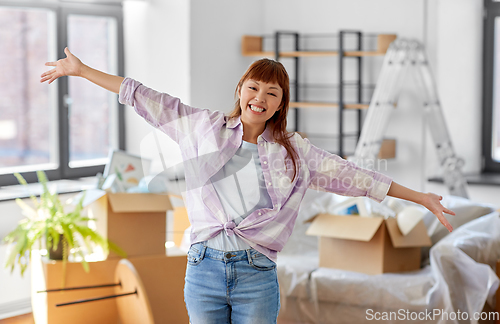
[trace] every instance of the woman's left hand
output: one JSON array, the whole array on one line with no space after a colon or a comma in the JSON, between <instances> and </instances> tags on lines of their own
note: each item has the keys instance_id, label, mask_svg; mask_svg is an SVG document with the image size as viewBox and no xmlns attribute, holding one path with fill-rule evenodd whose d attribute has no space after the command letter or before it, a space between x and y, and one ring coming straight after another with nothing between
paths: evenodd
<instances>
[{"instance_id":1,"label":"woman's left hand","mask_svg":"<svg viewBox=\"0 0 500 324\"><path fill-rule=\"evenodd\" d=\"M421 204L434 214L445 227L451 232L453 229L451 225L443 214L443 212L451 215L455 215L454 212L444 207L440 202L442 199L442 197L432 193L423 194L423 198Z\"/></svg>"},{"instance_id":2,"label":"woman's left hand","mask_svg":"<svg viewBox=\"0 0 500 324\"><path fill-rule=\"evenodd\" d=\"M424 193L412 190L401 185L393 181L390 186L387 195L394 197L411 201L422 205L432 212L447 229L448 229L450 233L453 229L451 225L443 214L443 212L451 215L455 215L455 213L441 205L440 201L442 200L442 197L432 193Z\"/></svg>"}]
</instances>

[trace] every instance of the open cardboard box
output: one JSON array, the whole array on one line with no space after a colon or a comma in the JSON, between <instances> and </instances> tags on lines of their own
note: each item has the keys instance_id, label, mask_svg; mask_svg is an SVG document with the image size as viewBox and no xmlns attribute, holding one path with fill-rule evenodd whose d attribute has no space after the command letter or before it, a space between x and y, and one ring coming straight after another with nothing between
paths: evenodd
<instances>
[{"instance_id":1,"label":"open cardboard box","mask_svg":"<svg viewBox=\"0 0 500 324\"><path fill-rule=\"evenodd\" d=\"M111 193L98 190L91 192L88 199L85 200L84 205L88 205L90 218L95 218L96 231L104 237L116 244L127 253L128 257L136 256L157 255L165 255L166 229L166 212L173 209L168 194L138 193ZM117 258L120 257L111 251L108 258Z\"/></svg>"},{"instance_id":2,"label":"open cardboard box","mask_svg":"<svg viewBox=\"0 0 500 324\"><path fill-rule=\"evenodd\" d=\"M416 270L420 268L421 256L421 247L431 246L431 241L427 234L426 228L423 221L419 222L411 232L404 237L399 229L395 218L384 219L379 217L342 216L327 214L319 214L313 220L306 234L320 237L319 246L319 266L359 272L370 274L378 274L390 272L399 272Z\"/></svg>"}]
</instances>

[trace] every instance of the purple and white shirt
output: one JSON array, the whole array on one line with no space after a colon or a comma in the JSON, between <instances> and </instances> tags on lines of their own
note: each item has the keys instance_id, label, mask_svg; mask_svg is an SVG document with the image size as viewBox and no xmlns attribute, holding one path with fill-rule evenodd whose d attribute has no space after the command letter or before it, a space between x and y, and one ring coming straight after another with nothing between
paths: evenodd
<instances>
[{"instance_id":1,"label":"purple and white shirt","mask_svg":"<svg viewBox=\"0 0 500 324\"><path fill-rule=\"evenodd\" d=\"M239 117L230 118L220 111L213 111L191 107L182 103L178 98L153 90L130 78L126 78L121 84L119 96L120 103L133 106L136 112L150 124L162 131L180 145L184 164L186 184L186 206L191 224L191 244L208 240L214 237L224 230L227 235L239 235L255 249L276 261L278 252L282 250L292 232L303 196L308 188L348 196L365 196L379 202L385 198L392 180L381 173L361 168L335 155L318 148L296 133L290 140L299 157L297 177L292 181L294 169L291 159L285 159L287 152L285 148L274 141L271 129L266 128L257 140L259 156L267 190L272 201L272 207L255 210L237 225L228 218L210 180L233 156L241 145L243 132L243 126Z\"/></svg>"}]
</instances>

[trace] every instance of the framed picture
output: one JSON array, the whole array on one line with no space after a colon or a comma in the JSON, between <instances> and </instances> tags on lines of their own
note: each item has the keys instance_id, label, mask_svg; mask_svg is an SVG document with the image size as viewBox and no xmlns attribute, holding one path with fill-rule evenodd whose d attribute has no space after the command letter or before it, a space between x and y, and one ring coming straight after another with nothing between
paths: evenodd
<instances>
[{"instance_id":1,"label":"framed picture","mask_svg":"<svg viewBox=\"0 0 500 324\"><path fill-rule=\"evenodd\" d=\"M353 197L349 198L333 207L334 208L333 213L337 215L358 215L362 217L371 217L371 210L369 201L367 199L363 199L363 197Z\"/></svg>"},{"instance_id":2,"label":"framed picture","mask_svg":"<svg viewBox=\"0 0 500 324\"><path fill-rule=\"evenodd\" d=\"M110 151L109 160L105 167L103 176L106 178L111 175L116 175L116 180L119 184L119 187L126 189L137 186L139 182L144 176L149 174L149 170L152 160L143 158L139 156L133 155L121 150Z\"/></svg>"}]
</instances>

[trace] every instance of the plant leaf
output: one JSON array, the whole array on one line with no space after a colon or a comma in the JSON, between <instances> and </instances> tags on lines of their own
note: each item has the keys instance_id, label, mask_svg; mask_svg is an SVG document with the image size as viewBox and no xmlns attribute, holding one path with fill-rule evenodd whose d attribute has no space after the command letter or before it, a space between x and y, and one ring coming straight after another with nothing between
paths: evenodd
<instances>
[{"instance_id":1,"label":"plant leaf","mask_svg":"<svg viewBox=\"0 0 500 324\"><path fill-rule=\"evenodd\" d=\"M49 227L48 230L48 235L51 239L51 246L53 251L56 251L60 241L61 235L60 233L56 231L53 227Z\"/></svg>"},{"instance_id":2,"label":"plant leaf","mask_svg":"<svg viewBox=\"0 0 500 324\"><path fill-rule=\"evenodd\" d=\"M24 202L22 199L16 198L16 202L22 210L23 212L24 210L26 216L31 219L35 218L39 215L38 214L35 209L34 209Z\"/></svg>"},{"instance_id":3,"label":"plant leaf","mask_svg":"<svg viewBox=\"0 0 500 324\"><path fill-rule=\"evenodd\" d=\"M127 257L127 253L119 247L114 243L108 240L108 243L109 249L116 253L123 258L125 258Z\"/></svg>"},{"instance_id":4,"label":"plant leaf","mask_svg":"<svg viewBox=\"0 0 500 324\"><path fill-rule=\"evenodd\" d=\"M64 223L61 223L62 228L63 230L63 234L66 239L66 241L68 244L69 248L73 248L75 247L75 243L73 235L68 225Z\"/></svg>"},{"instance_id":5,"label":"plant leaf","mask_svg":"<svg viewBox=\"0 0 500 324\"><path fill-rule=\"evenodd\" d=\"M84 269L87 274L90 271L88 262L85 260L85 256L84 255L80 250L78 253L82 258L82 262L81 262Z\"/></svg>"},{"instance_id":6,"label":"plant leaf","mask_svg":"<svg viewBox=\"0 0 500 324\"><path fill-rule=\"evenodd\" d=\"M14 176L17 178L18 182L24 186L28 187L28 183L27 182L24 178L20 173L14 173ZM30 198L33 202L36 209L37 207L38 209L39 203L37 199L34 195L30 193Z\"/></svg>"}]
</instances>

